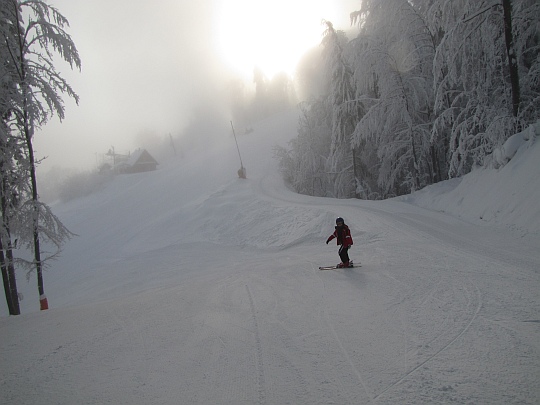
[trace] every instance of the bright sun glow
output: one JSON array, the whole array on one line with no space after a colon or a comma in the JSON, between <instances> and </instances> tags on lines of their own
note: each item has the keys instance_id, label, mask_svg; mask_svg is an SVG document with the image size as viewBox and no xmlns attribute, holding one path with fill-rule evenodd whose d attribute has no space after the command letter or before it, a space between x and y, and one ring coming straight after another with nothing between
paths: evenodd
<instances>
[{"instance_id":1,"label":"bright sun glow","mask_svg":"<svg viewBox=\"0 0 540 405\"><path fill-rule=\"evenodd\" d=\"M333 21L337 18L343 19L343 15L338 16L338 8L334 5L340 1L330 0L275 0L271 2L256 0L223 0L220 5L221 9L218 22L218 40L224 58L231 67L247 77L252 79L254 67L260 68L269 79L278 72L285 72L292 75L300 58L309 48L320 44L324 28L321 23L323 19Z\"/></svg>"}]
</instances>

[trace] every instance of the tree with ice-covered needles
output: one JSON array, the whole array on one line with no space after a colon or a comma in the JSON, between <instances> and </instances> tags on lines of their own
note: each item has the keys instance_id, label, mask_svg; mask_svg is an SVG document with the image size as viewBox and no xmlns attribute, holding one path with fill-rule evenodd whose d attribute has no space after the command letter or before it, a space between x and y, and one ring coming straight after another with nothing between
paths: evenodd
<instances>
[{"instance_id":1,"label":"tree with ice-covered needles","mask_svg":"<svg viewBox=\"0 0 540 405\"><path fill-rule=\"evenodd\" d=\"M33 261L27 264L36 270L41 309L48 309L48 303L44 293L42 270L47 259L56 256L63 242L72 235L53 214L47 206L39 201L36 174L36 165L40 162L35 159L33 147L33 138L37 130L56 114L62 121L64 117L64 106L62 96L66 94L78 103L79 97L56 69L52 56L57 54L69 64L71 68L81 68L80 57L70 36L65 29L69 24L67 19L55 8L40 0L2 0L2 22L1 26L2 44L2 62L10 74L9 93L6 98L2 119L7 136L19 139L20 152L17 161L24 172L28 191L20 197L13 223L17 223L17 232L21 243L25 243L33 249ZM55 246L56 251L44 257L41 246L42 240Z\"/></svg>"}]
</instances>

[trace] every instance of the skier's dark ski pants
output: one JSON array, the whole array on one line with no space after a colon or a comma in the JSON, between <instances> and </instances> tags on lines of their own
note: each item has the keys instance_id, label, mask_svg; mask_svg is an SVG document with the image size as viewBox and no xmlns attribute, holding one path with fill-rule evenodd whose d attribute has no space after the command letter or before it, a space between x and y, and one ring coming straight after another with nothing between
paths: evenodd
<instances>
[{"instance_id":1,"label":"skier's dark ski pants","mask_svg":"<svg viewBox=\"0 0 540 405\"><path fill-rule=\"evenodd\" d=\"M339 249L338 253L343 263L345 263L349 262L349 257L348 252L349 246L345 247L344 245L341 245Z\"/></svg>"}]
</instances>

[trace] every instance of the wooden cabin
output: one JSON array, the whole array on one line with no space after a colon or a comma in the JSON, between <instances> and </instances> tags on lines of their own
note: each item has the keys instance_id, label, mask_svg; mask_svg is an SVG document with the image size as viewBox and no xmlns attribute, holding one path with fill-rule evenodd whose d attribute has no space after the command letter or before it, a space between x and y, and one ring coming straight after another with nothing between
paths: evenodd
<instances>
[{"instance_id":1,"label":"wooden cabin","mask_svg":"<svg viewBox=\"0 0 540 405\"><path fill-rule=\"evenodd\" d=\"M116 164L114 169L118 173L136 173L156 170L158 163L150 154L146 149L139 149L130 154L130 155L126 160Z\"/></svg>"}]
</instances>

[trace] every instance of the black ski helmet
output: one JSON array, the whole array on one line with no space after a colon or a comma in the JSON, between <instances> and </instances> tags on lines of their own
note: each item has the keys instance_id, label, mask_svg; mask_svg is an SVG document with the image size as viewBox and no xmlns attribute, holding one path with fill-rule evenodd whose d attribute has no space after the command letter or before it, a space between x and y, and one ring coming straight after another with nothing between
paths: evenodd
<instances>
[{"instance_id":1,"label":"black ski helmet","mask_svg":"<svg viewBox=\"0 0 540 405\"><path fill-rule=\"evenodd\" d=\"M344 224L344 221L342 217L338 217L336 220L336 225L340 222Z\"/></svg>"}]
</instances>

